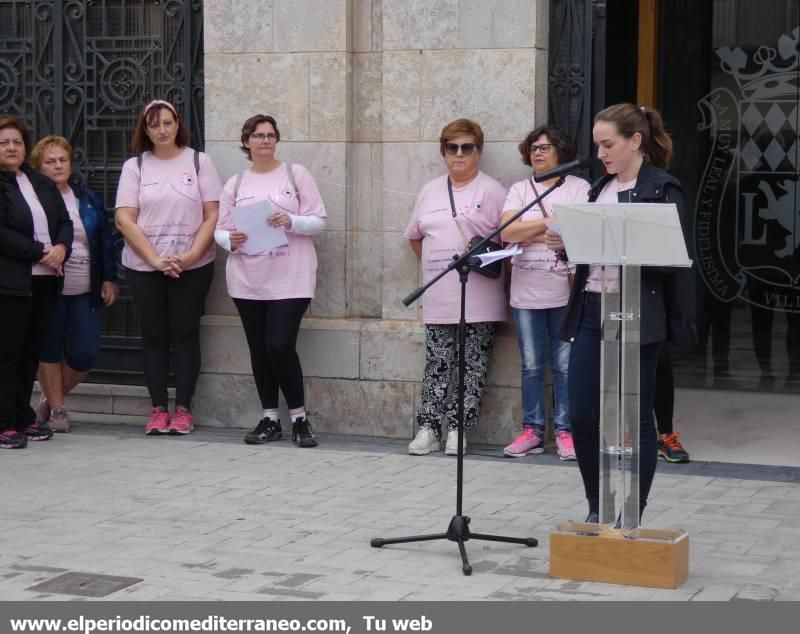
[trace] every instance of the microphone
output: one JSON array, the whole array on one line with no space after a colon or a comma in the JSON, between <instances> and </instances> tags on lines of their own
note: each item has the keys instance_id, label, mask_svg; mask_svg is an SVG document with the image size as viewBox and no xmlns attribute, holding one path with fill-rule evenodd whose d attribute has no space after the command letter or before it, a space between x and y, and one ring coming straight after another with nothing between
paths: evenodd
<instances>
[{"instance_id":1,"label":"microphone","mask_svg":"<svg viewBox=\"0 0 800 634\"><path fill-rule=\"evenodd\" d=\"M555 168L533 176L534 181L538 183L549 180L553 178L557 178L578 170L586 168L590 166L590 161L585 156L566 163L561 164Z\"/></svg>"}]
</instances>

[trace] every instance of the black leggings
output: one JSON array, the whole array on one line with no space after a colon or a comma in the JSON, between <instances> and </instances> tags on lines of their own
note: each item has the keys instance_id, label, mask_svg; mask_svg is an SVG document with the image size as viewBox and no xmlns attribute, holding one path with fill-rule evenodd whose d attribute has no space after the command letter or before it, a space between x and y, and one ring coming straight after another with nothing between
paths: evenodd
<instances>
[{"instance_id":1,"label":"black leggings","mask_svg":"<svg viewBox=\"0 0 800 634\"><path fill-rule=\"evenodd\" d=\"M570 407L570 419L578 464L584 484L590 512L599 512L599 485L600 411L599 407L601 331L600 320L600 295L595 293L585 293L583 312L575 340L572 344L568 377L568 395ZM656 469L657 459L657 437L653 414L656 366L659 343L640 346L640 454L639 458L640 482L640 509L645 507Z\"/></svg>"},{"instance_id":2,"label":"black leggings","mask_svg":"<svg viewBox=\"0 0 800 634\"><path fill-rule=\"evenodd\" d=\"M35 414L30 405L42 344L54 311L58 294L58 282L55 276L32 276L32 292L30 296L0 295L0 381L0 431L12 428L22 431L35 421Z\"/></svg>"},{"instance_id":3,"label":"black leggings","mask_svg":"<svg viewBox=\"0 0 800 634\"><path fill-rule=\"evenodd\" d=\"M305 405L302 367L296 349L296 342L302 318L311 300L307 298L295 298L275 300L255 300L232 298L240 315L250 351L252 370L263 409L277 409L279 404L279 388L283 393L289 409L297 409Z\"/></svg>"},{"instance_id":4,"label":"black leggings","mask_svg":"<svg viewBox=\"0 0 800 634\"><path fill-rule=\"evenodd\" d=\"M127 278L140 315L143 340L143 365L148 390L154 407L168 407L168 382L170 363L170 350L176 381L176 404L190 408L201 364L201 354L199 340L199 327L204 308L204 303L213 278L214 262L201 267L185 271L177 278L169 277L160 272L143 272L127 269Z\"/></svg>"}]
</instances>

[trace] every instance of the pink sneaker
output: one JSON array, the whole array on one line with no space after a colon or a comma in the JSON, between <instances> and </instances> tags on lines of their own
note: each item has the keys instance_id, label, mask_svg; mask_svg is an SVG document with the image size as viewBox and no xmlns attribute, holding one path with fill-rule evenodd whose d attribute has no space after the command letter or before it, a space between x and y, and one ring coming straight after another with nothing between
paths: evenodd
<instances>
[{"instance_id":1,"label":"pink sneaker","mask_svg":"<svg viewBox=\"0 0 800 634\"><path fill-rule=\"evenodd\" d=\"M504 448L503 454L510 457L522 457L529 454L539 454L544 452L544 444L542 438L532 426L524 425L522 431L516 439L510 444Z\"/></svg>"},{"instance_id":2,"label":"pink sneaker","mask_svg":"<svg viewBox=\"0 0 800 634\"><path fill-rule=\"evenodd\" d=\"M158 407L154 407L149 420L146 425L145 432L148 435L161 435L169 433L170 420L169 413L165 410Z\"/></svg>"},{"instance_id":3,"label":"pink sneaker","mask_svg":"<svg viewBox=\"0 0 800 634\"><path fill-rule=\"evenodd\" d=\"M176 408L171 420L169 433L175 435L185 435L191 433L193 430L193 418L191 412L186 407L178 405Z\"/></svg>"},{"instance_id":4,"label":"pink sneaker","mask_svg":"<svg viewBox=\"0 0 800 634\"><path fill-rule=\"evenodd\" d=\"M560 460L565 461L569 461L576 460L576 456L574 446L572 435L571 432L561 431L556 433L556 442L557 450Z\"/></svg>"}]
</instances>

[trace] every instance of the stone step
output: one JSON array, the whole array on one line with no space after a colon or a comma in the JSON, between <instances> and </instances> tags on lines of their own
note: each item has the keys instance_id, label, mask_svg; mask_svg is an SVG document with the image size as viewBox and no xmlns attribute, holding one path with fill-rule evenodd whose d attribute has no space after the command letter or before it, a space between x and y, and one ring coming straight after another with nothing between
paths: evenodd
<instances>
[{"instance_id":1,"label":"stone step","mask_svg":"<svg viewBox=\"0 0 800 634\"><path fill-rule=\"evenodd\" d=\"M149 417L152 407L146 386L114 384L82 383L75 388L65 399L65 405L68 411L92 414L100 414L141 417ZM40 385L37 381L34 386L33 403L39 403L41 391ZM175 389L169 388L170 407L174 405Z\"/></svg>"}]
</instances>

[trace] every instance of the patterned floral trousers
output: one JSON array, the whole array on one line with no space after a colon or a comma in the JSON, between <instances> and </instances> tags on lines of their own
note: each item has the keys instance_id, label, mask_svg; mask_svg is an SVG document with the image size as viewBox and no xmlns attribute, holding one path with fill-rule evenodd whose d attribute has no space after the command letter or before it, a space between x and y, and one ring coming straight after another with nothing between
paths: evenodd
<instances>
[{"instance_id":1,"label":"patterned floral trousers","mask_svg":"<svg viewBox=\"0 0 800 634\"><path fill-rule=\"evenodd\" d=\"M420 426L429 426L438 432L442 415L446 417L448 430L457 429L458 385L458 324L426 324L426 359L422 387L422 400L417 412L417 420ZM494 322L480 322L466 325L465 358L466 362L464 415L465 429L473 427L478 421L482 395L496 328Z\"/></svg>"}]
</instances>

